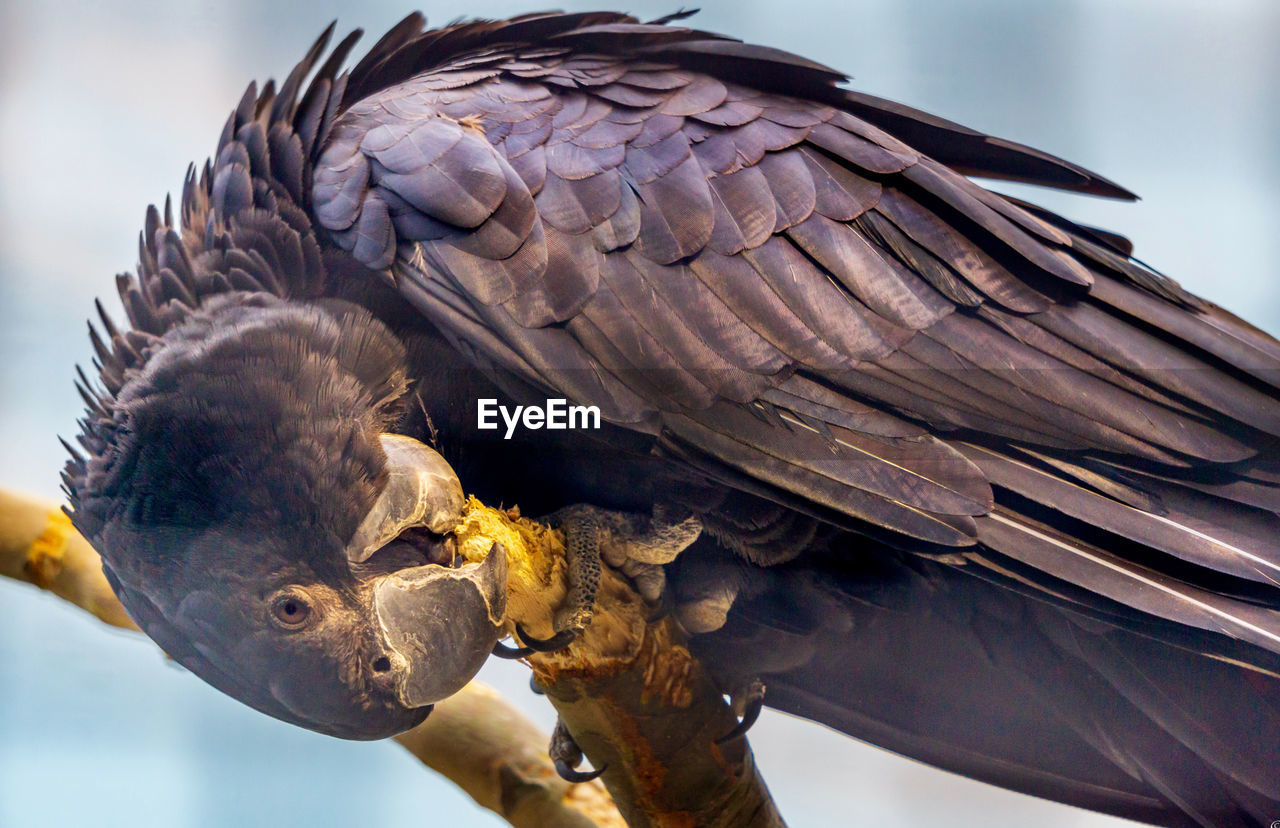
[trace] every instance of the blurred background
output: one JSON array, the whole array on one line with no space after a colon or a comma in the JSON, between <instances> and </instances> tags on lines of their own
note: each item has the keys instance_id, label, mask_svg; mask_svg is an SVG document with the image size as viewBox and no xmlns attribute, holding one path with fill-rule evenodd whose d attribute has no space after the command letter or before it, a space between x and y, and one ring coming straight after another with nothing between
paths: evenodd
<instances>
[{"instance_id":1,"label":"blurred background","mask_svg":"<svg viewBox=\"0 0 1280 828\"><path fill-rule=\"evenodd\" d=\"M852 74L855 86L1069 158L1118 181L1146 199L1135 205L1022 189L1018 194L1135 239L1139 256L1191 288L1275 333L1280 326L1280 3L1261 0L710 0L691 24L797 52ZM63 455L55 436L73 436L81 405L72 387L73 366L91 357L84 322L97 295L119 316L111 276L133 267L145 205L179 189L186 165L211 153L222 123L251 78L282 77L330 19L366 28L368 44L411 9L401 0L311 3L191 0L14 3L0 2L0 485L55 498ZM89 616L27 586L4 582L0 595L0 825L211 826L231 825L488 826L502 824L392 743L343 743L278 723L220 695L164 659L146 639L111 632ZM750 735L753 749L783 813L793 826L1102 826L1128 824L945 775L784 715L766 714ZM528 692L525 668L504 663L481 674L549 729L551 706ZM502 16L540 8L540 3L445 0L423 9L435 24L463 16ZM673 11L676 0L632 0L629 10L646 19ZM572 11L601 5L565 0Z\"/></svg>"}]
</instances>

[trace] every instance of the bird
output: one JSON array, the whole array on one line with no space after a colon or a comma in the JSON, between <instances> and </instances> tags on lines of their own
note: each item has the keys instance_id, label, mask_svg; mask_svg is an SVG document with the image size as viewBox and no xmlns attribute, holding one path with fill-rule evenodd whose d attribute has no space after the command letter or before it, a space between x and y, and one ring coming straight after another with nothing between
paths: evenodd
<instances>
[{"instance_id":1,"label":"bird","mask_svg":"<svg viewBox=\"0 0 1280 828\"><path fill-rule=\"evenodd\" d=\"M663 588L698 657L725 688L799 715L928 763L1020 791L1144 821L1173 825L1263 825L1280 802L1280 624L1276 542L1279 343L1135 259L1128 240L981 187L976 176L1128 200L1127 189L1068 162L845 87L842 73L791 54L686 27L682 14L651 22L604 12L532 15L431 28L411 14L347 70L358 32L329 49L332 25L281 85L249 86L204 169L191 169L177 208L148 209L136 273L116 280L130 324L120 328L100 309L96 381L80 376L87 413L65 474L73 521L96 547L120 600L166 652L218 688L275 717L345 738L379 738L421 722L434 700L471 676L495 635L484 609L495 574L450 568L441 527L460 487L539 515L577 504L629 514L695 516L703 535L662 568ZM412 569L430 589L451 641L419 664L379 635L372 617L401 595L390 576ZM599 429L479 428L480 400L531 407L555 399L600 411ZM438 510L387 521L423 474L447 483Z\"/></svg>"}]
</instances>

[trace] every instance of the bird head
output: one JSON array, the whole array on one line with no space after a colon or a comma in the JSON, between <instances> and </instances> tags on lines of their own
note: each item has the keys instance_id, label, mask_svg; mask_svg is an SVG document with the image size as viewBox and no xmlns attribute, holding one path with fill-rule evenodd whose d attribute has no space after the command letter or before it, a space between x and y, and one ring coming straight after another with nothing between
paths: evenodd
<instances>
[{"instance_id":1,"label":"bird head","mask_svg":"<svg viewBox=\"0 0 1280 828\"><path fill-rule=\"evenodd\" d=\"M388 328L364 310L345 302L296 302L265 293L233 291L209 300L156 334L130 340L116 333L103 366L104 391L91 392L81 442L88 454L74 453L65 475L75 524L102 555L106 576L135 621L172 657L215 687L265 713L323 733L351 739L378 739L411 728L427 717L433 703L460 689L475 674L495 644L505 605L506 560L492 553L482 563L459 565L450 534L464 510L463 489L449 464L429 446L393 431L407 386L404 348Z\"/></svg>"}]
</instances>

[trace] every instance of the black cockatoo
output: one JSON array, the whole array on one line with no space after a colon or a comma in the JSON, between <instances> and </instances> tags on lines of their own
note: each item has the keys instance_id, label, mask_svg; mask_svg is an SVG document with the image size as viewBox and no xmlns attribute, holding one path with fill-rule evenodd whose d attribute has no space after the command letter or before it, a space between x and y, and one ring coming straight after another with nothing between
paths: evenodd
<instances>
[{"instance_id":1,"label":"black cockatoo","mask_svg":"<svg viewBox=\"0 0 1280 828\"><path fill-rule=\"evenodd\" d=\"M1262 825L1280 813L1280 343L1134 260L1126 240L982 188L971 175L1125 199L1127 190L1055 157L842 86L842 74L791 54L684 27L681 15L647 24L617 13L533 15L430 29L414 14L345 70L356 34L327 51L328 31L280 86L250 87L226 124L214 159L188 176L179 207L148 211L137 276L117 280L130 325L93 333L101 382L82 379L88 414L65 476L76 525L101 552L110 581L136 620L168 653L215 686L270 715L339 737L378 738L410 727L476 671L496 640L502 600L497 562L452 567L447 528L465 489L538 515L576 504L627 514L691 516L703 533L657 573L694 650L724 688L767 687L766 702L906 755L1009 788L1162 825ZM485 429L482 407L595 407L600 427L551 429L535 418Z\"/></svg>"}]
</instances>

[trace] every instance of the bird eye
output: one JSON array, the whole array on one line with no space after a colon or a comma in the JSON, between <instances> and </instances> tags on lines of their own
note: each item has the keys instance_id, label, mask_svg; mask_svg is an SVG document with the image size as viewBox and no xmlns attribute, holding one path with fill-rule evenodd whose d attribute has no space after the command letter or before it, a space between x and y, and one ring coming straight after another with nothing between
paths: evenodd
<instances>
[{"instance_id":1,"label":"bird eye","mask_svg":"<svg viewBox=\"0 0 1280 828\"><path fill-rule=\"evenodd\" d=\"M311 615L311 606L305 599L295 593L285 593L275 598L271 607L271 612L274 619L280 626L290 630L297 630L306 626Z\"/></svg>"}]
</instances>

